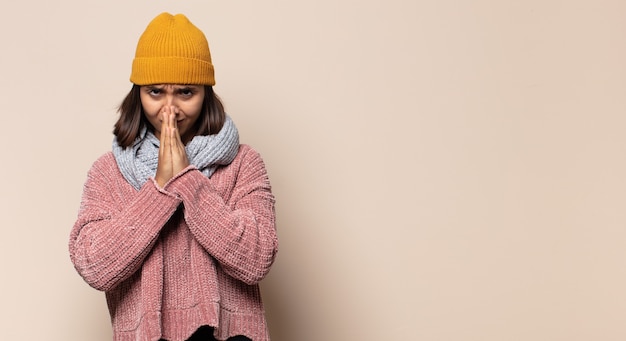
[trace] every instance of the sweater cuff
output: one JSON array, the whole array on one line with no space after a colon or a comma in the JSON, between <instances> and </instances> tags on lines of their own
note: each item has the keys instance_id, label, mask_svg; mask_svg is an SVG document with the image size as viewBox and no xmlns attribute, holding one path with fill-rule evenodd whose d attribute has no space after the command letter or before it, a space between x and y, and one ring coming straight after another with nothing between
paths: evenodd
<instances>
[{"instance_id":1,"label":"sweater cuff","mask_svg":"<svg viewBox=\"0 0 626 341\"><path fill-rule=\"evenodd\" d=\"M198 168L193 165L189 165L178 173L165 183L164 187L160 187L155 178L151 176L151 179L159 192L175 198L179 200L183 200L182 199L180 191L181 187L181 182L186 182L185 178L188 173L196 171L200 172ZM205 175L199 174L203 177Z\"/></svg>"}]
</instances>

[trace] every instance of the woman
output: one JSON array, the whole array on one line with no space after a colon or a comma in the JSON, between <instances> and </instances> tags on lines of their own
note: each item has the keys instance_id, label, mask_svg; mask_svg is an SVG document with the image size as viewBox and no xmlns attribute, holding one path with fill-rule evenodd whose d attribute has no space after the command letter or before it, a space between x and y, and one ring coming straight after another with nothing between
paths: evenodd
<instances>
[{"instance_id":1,"label":"woman","mask_svg":"<svg viewBox=\"0 0 626 341\"><path fill-rule=\"evenodd\" d=\"M274 200L263 161L257 152L247 145L240 145L237 130L212 88L215 83L209 47L204 34L184 16L162 13L150 22L138 43L131 73L132 89L120 106L120 116L115 125L113 148L94 163L88 174L77 220L71 232L69 246L71 260L79 273L89 285L105 292L112 322L114 340L269 340L258 284L268 272L274 260L278 245L275 230Z\"/></svg>"}]
</instances>

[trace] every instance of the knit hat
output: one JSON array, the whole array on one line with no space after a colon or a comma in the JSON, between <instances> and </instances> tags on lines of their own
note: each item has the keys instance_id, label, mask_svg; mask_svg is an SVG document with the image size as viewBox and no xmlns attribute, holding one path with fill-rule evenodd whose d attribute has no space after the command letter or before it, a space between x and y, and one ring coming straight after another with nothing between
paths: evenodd
<instances>
[{"instance_id":1,"label":"knit hat","mask_svg":"<svg viewBox=\"0 0 626 341\"><path fill-rule=\"evenodd\" d=\"M181 14L172 15L168 13L162 13L151 21L139 40L132 66L130 81L138 85L161 84L182 84L215 85L214 70L207 40L202 31L192 24L187 17Z\"/></svg>"}]
</instances>

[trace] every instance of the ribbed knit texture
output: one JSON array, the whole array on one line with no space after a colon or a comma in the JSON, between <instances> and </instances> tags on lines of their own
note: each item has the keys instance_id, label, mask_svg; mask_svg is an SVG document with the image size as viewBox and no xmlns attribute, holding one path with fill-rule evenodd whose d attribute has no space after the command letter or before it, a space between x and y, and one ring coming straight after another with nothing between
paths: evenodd
<instances>
[{"instance_id":1,"label":"ribbed knit texture","mask_svg":"<svg viewBox=\"0 0 626 341\"><path fill-rule=\"evenodd\" d=\"M132 66L130 81L138 85L161 84L190 84L215 85L214 70L208 43L203 32L190 22L187 17L181 14L172 15L168 13L162 13L151 21L139 40Z\"/></svg>"},{"instance_id":2,"label":"ribbed knit texture","mask_svg":"<svg viewBox=\"0 0 626 341\"><path fill-rule=\"evenodd\" d=\"M116 341L150 341L162 338L173 341L185 341L201 324L215 327L216 338L222 340L235 335L244 335L255 341L269 339L258 283L266 276L274 260L279 245L275 231L274 199L264 164L259 154L248 146L242 144L235 159L227 166L221 167L209 179L192 165L175 176L162 190L152 178L138 192L125 180L119 170L112 153L105 154L94 163L88 174L77 220L71 232L69 246L71 261L84 280L96 289L105 291Z\"/></svg>"},{"instance_id":3,"label":"ribbed knit texture","mask_svg":"<svg viewBox=\"0 0 626 341\"><path fill-rule=\"evenodd\" d=\"M210 177L218 166L229 164L237 154L239 143L238 130L230 117L226 116L225 123L218 133L213 135L197 135L184 147L190 163L200 170L205 176ZM117 138L113 138L112 150L120 170L125 179L138 190L142 187L149 177L155 175L158 165L160 140L151 132L145 129L131 147L123 148L118 144Z\"/></svg>"}]
</instances>

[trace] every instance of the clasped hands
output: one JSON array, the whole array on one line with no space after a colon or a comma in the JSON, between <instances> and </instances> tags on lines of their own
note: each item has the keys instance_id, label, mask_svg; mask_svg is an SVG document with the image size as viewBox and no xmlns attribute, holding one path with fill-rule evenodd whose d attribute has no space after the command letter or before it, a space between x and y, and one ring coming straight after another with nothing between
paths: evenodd
<instances>
[{"instance_id":1,"label":"clasped hands","mask_svg":"<svg viewBox=\"0 0 626 341\"><path fill-rule=\"evenodd\" d=\"M160 114L161 115L160 144L157 169L155 177L156 182L162 187L173 177L189 165L189 161L185 150L185 146L182 141L177 123L177 116L175 111L179 110L173 106L164 106Z\"/></svg>"}]
</instances>

